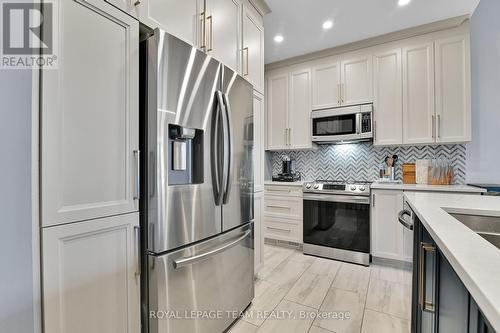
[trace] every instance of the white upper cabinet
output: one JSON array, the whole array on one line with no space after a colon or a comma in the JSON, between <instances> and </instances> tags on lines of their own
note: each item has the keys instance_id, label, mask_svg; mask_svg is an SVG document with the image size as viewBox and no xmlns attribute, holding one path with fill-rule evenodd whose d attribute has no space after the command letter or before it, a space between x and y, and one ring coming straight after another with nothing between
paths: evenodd
<instances>
[{"instance_id":1,"label":"white upper cabinet","mask_svg":"<svg viewBox=\"0 0 500 333\"><path fill-rule=\"evenodd\" d=\"M206 7L204 12L205 20L205 41L206 51L215 58L236 71L239 71L240 47L240 23L241 3L237 0L205 0Z\"/></svg>"},{"instance_id":2,"label":"white upper cabinet","mask_svg":"<svg viewBox=\"0 0 500 333\"><path fill-rule=\"evenodd\" d=\"M308 66L307 68L295 68L289 72L285 72L281 71L277 73L268 75L267 80L267 92L266 96L267 100L267 149L272 150L295 149L306 149L313 148L313 144L311 138L311 71Z\"/></svg>"},{"instance_id":3,"label":"white upper cabinet","mask_svg":"<svg viewBox=\"0 0 500 333\"><path fill-rule=\"evenodd\" d=\"M310 69L300 69L290 73L290 85L289 104L288 125L289 145L296 149L312 148L311 133L311 73Z\"/></svg>"},{"instance_id":4,"label":"white upper cabinet","mask_svg":"<svg viewBox=\"0 0 500 333\"><path fill-rule=\"evenodd\" d=\"M284 149L288 148L288 112L289 90L289 86L288 73L279 73L281 74L270 75L267 80L267 129L267 149L274 150Z\"/></svg>"},{"instance_id":5,"label":"white upper cabinet","mask_svg":"<svg viewBox=\"0 0 500 333\"><path fill-rule=\"evenodd\" d=\"M201 38L200 32L202 21L203 2L200 0L141 0L139 5L140 21L154 29L157 27L193 45L200 46ZM123 0L113 0L116 1L125 1Z\"/></svg>"},{"instance_id":6,"label":"white upper cabinet","mask_svg":"<svg viewBox=\"0 0 500 333\"><path fill-rule=\"evenodd\" d=\"M312 66L312 109L319 109L335 107L343 105L350 105L366 103L371 103L373 99L373 92L372 79L373 75L372 66L372 57L371 53L367 52L362 54L349 55L332 58L327 61L322 60Z\"/></svg>"},{"instance_id":7,"label":"white upper cabinet","mask_svg":"<svg viewBox=\"0 0 500 333\"><path fill-rule=\"evenodd\" d=\"M139 113L139 22L104 1L90 0L86 1L60 1L61 11L65 14L60 17L61 31L59 57L60 63L58 70L46 70L42 78L41 105L41 212L43 226L86 220L137 211L138 207L136 178L139 123L138 119Z\"/></svg>"},{"instance_id":8,"label":"white upper cabinet","mask_svg":"<svg viewBox=\"0 0 500 333\"><path fill-rule=\"evenodd\" d=\"M140 12L142 8L142 4L143 0L104 0L107 2L118 8L124 12L136 18L140 18Z\"/></svg>"},{"instance_id":9,"label":"white upper cabinet","mask_svg":"<svg viewBox=\"0 0 500 333\"><path fill-rule=\"evenodd\" d=\"M434 51L432 42L427 42L409 46L403 48L403 144L423 144L435 142L434 131L435 124L434 91Z\"/></svg>"},{"instance_id":10,"label":"white upper cabinet","mask_svg":"<svg viewBox=\"0 0 500 333\"><path fill-rule=\"evenodd\" d=\"M393 145L402 144L403 139L402 122L402 109L403 105L402 98L402 71L401 48L376 53L373 58L374 66L374 126L375 130L374 137L374 145Z\"/></svg>"},{"instance_id":11,"label":"white upper cabinet","mask_svg":"<svg viewBox=\"0 0 500 333\"><path fill-rule=\"evenodd\" d=\"M262 18L249 3L244 3L243 8L242 35L242 62L241 73L253 86L255 90L264 93L264 34Z\"/></svg>"},{"instance_id":12,"label":"white upper cabinet","mask_svg":"<svg viewBox=\"0 0 500 333\"><path fill-rule=\"evenodd\" d=\"M471 140L471 101L470 72L470 36L467 34L441 39L435 41L435 62L436 70L435 74L436 88L436 142L443 143L466 142Z\"/></svg>"},{"instance_id":13,"label":"white upper cabinet","mask_svg":"<svg viewBox=\"0 0 500 333\"><path fill-rule=\"evenodd\" d=\"M109 333L140 332L140 300L139 257L140 253L138 233L139 221L138 213L134 213L94 220L83 223L75 223L43 229L43 294L44 310L44 331L52 333L74 333L105 332Z\"/></svg>"},{"instance_id":14,"label":"white upper cabinet","mask_svg":"<svg viewBox=\"0 0 500 333\"><path fill-rule=\"evenodd\" d=\"M254 93L253 101L254 115L254 175L254 191L259 192L264 190L264 153L265 127L264 98L258 93Z\"/></svg>"},{"instance_id":15,"label":"white upper cabinet","mask_svg":"<svg viewBox=\"0 0 500 333\"><path fill-rule=\"evenodd\" d=\"M372 55L370 54L360 56L350 57L342 60L341 65L341 101L342 105L347 105L367 103L372 102L373 98L372 75Z\"/></svg>"},{"instance_id":16,"label":"white upper cabinet","mask_svg":"<svg viewBox=\"0 0 500 333\"><path fill-rule=\"evenodd\" d=\"M341 79L340 62L333 58L332 61L317 65L312 68L312 109L320 109L340 106L340 87Z\"/></svg>"}]
</instances>

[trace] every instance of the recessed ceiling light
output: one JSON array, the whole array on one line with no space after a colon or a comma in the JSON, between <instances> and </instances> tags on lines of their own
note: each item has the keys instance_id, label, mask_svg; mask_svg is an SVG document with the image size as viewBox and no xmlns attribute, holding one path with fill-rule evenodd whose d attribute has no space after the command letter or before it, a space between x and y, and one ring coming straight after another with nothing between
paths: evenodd
<instances>
[{"instance_id":1,"label":"recessed ceiling light","mask_svg":"<svg viewBox=\"0 0 500 333\"><path fill-rule=\"evenodd\" d=\"M399 6L404 6L410 3L411 0L399 0L398 2Z\"/></svg>"},{"instance_id":2,"label":"recessed ceiling light","mask_svg":"<svg viewBox=\"0 0 500 333\"><path fill-rule=\"evenodd\" d=\"M277 35L274 37L274 41L277 43L281 43L284 39L285 38L281 35Z\"/></svg>"},{"instance_id":3,"label":"recessed ceiling light","mask_svg":"<svg viewBox=\"0 0 500 333\"><path fill-rule=\"evenodd\" d=\"M333 24L334 23L330 20L328 20L324 22L322 26L324 30L328 30L328 29L332 28Z\"/></svg>"}]
</instances>

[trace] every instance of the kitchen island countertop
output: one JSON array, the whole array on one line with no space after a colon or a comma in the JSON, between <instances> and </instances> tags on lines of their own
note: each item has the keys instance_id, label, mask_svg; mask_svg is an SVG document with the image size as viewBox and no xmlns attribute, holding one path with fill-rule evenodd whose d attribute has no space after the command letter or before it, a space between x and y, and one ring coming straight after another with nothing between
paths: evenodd
<instances>
[{"instance_id":1,"label":"kitchen island countertop","mask_svg":"<svg viewBox=\"0 0 500 333\"><path fill-rule=\"evenodd\" d=\"M500 216L500 197L479 196L466 194L434 193L430 192L424 193L409 192L405 194L405 198L411 208L425 227L462 281L488 320L496 331L500 333L500 250L453 217L450 213L475 215Z\"/></svg>"},{"instance_id":2,"label":"kitchen island countertop","mask_svg":"<svg viewBox=\"0 0 500 333\"><path fill-rule=\"evenodd\" d=\"M438 185L416 184L390 183L380 182L374 182L371 186L372 189L382 189L395 190L418 191L424 191L447 192L474 193L479 193L486 192L486 190L481 188L465 185Z\"/></svg>"}]
</instances>

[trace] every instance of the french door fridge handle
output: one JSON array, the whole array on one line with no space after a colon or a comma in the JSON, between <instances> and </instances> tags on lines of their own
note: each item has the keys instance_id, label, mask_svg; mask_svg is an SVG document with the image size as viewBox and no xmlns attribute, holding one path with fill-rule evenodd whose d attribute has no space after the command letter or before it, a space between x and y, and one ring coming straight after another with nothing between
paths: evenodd
<instances>
[{"instance_id":1,"label":"french door fridge handle","mask_svg":"<svg viewBox=\"0 0 500 333\"><path fill-rule=\"evenodd\" d=\"M224 103L225 117L222 119L225 119L224 133L226 138L224 148L224 157L225 163L223 181L224 186L223 205L228 203L232 185L233 171L233 162L234 164L233 156L234 152L233 141L233 133L231 111L229 102L226 95L224 93L222 96Z\"/></svg>"},{"instance_id":2,"label":"french door fridge handle","mask_svg":"<svg viewBox=\"0 0 500 333\"><path fill-rule=\"evenodd\" d=\"M241 236L219 247L200 254L189 257L184 257L173 261L174 268L177 269L194 264L207 259L210 257L215 255L235 246L250 235L251 231L252 230L248 230Z\"/></svg>"},{"instance_id":3,"label":"french door fridge handle","mask_svg":"<svg viewBox=\"0 0 500 333\"><path fill-rule=\"evenodd\" d=\"M215 203L218 207L222 202L222 184L223 186L222 179L224 168L221 162L221 156L223 148L220 136L224 134L220 132L221 124L221 118L223 117L224 109L224 105L221 91L217 91L216 94L217 106L214 117L214 120L212 124L211 151L211 157L212 179L214 194Z\"/></svg>"}]
</instances>

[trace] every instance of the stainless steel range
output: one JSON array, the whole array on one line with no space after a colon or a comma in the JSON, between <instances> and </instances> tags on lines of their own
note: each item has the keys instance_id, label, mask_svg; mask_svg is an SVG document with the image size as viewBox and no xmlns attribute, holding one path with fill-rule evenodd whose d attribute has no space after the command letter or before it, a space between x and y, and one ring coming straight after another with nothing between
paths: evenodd
<instances>
[{"instance_id":1,"label":"stainless steel range","mask_svg":"<svg viewBox=\"0 0 500 333\"><path fill-rule=\"evenodd\" d=\"M303 186L303 206L304 210L303 233L303 253L307 254L330 258L364 265L368 266L370 261L370 182L364 181L351 181L317 180L313 182L306 182Z\"/></svg>"}]
</instances>

